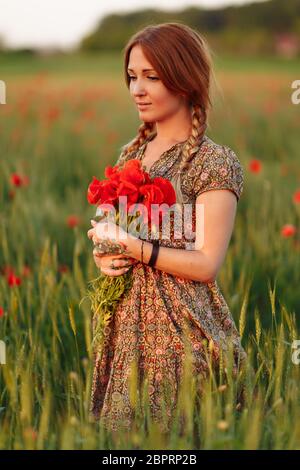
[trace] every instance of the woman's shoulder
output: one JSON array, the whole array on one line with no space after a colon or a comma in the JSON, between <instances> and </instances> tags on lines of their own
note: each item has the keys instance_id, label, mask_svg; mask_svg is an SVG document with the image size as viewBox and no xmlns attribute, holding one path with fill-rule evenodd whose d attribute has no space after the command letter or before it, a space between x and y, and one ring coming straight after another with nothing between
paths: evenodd
<instances>
[{"instance_id":1,"label":"woman's shoulder","mask_svg":"<svg viewBox=\"0 0 300 470\"><path fill-rule=\"evenodd\" d=\"M243 185L244 175L242 165L236 153L230 146L217 143L206 135L204 139L191 162L188 173L188 177L193 179L193 192L195 197L205 191L212 189L231 189L236 195L238 201L243 190Z\"/></svg>"},{"instance_id":2,"label":"woman's shoulder","mask_svg":"<svg viewBox=\"0 0 300 470\"><path fill-rule=\"evenodd\" d=\"M206 162L222 164L225 161L230 161L235 164L239 163L241 165L239 158L235 152L230 146L223 144L218 143L206 135L205 135L201 145L195 154L194 163L197 165L199 165Z\"/></svg>"}]
</instances>

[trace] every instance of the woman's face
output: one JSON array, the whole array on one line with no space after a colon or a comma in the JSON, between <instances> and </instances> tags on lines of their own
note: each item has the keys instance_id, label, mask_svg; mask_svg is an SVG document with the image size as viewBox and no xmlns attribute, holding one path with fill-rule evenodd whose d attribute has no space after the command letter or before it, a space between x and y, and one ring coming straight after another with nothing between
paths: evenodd
<instances>
[{"instance_id":1,"label":"woman's face","mask_svg":"<svg viewBox=\"0 0 300 470\"><path fill-rule=\"evenodd\" d=\"M162 121L169 118L178 112L182 106L186 106L186 101L182 95L176 96L167 89L154 69L151 63L149 63L143 53L141 46L136 45L131 50L128 68L128 74L130 78L130 93L135 103L141 102L150 104L142 108L136 104L141 120L145 122L153 122Z\"/></svg>"}]
</instances>

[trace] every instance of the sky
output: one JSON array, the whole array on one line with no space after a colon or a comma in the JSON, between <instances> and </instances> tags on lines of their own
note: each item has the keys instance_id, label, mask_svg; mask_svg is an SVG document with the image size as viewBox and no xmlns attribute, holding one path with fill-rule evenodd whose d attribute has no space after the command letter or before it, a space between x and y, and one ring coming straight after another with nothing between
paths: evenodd
<instances>
[{"instance_id":1,"label":"sky","mask_svg":"<svg viewBox=\"0 0 300 470\"><path fill-rule=\"evenodd\" d=\"M168 10L181 10L190 6L195 6L207 8L214 8L225 5L237 5L256 2L260 0L215 0L125 0L111 0L107 2L103 0L0 0L0 36L4 41L5 45L10 48L19 47L58 47L66 50L75 48L84 36L95 29L101 18L111 13L120 13L150 8Z\"/></svg>"}]
</instances>

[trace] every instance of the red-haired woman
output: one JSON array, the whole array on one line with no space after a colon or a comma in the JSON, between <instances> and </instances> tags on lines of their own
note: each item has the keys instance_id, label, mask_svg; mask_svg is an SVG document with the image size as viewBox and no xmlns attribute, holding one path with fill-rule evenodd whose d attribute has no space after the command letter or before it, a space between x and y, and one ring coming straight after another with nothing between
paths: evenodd
<instances>
[{"instance_id":1,"label":"red-haired woman","mask_svg":"<svg viewBox=\"0 0 300 470\"><path fill-rule=\"evenodd\" d=\"M213 71L208 47L201 35L186 25L178 23L164 23L145 27L131 38L125 49L125 79L132 98L139 111L142 122L137 135L130 143L124 146L117 162L119 166L130 159L140 159L151 177L161 176L170 180L176 190L176 203L181 207L190 205L192 212L191 224L185 224L185 232L180 239L171 229L169 238L159 240L158 246L146 240L128 235L126 254L99 257L94 249L95 264L108 276L117 276L125 273L128 266L132 267L133 287L120 302L109 328L103 354L95 357L90 412L112 430L131 427L134 412L130 398L129 377L132 363L136 363L139 382L147 377L149 403L152 416L163 428L168 430L176 407L180 382L188 357L185 345L189 345L192 356L190 372L195 379L209 377L211 361L215 371L232 345L235 377L237 377L247 356L228 306L216 282L216 277L223 263L233 229L237 205L243 189L243 172L239 159L230 147L213 142L206 134L208 110L211 106L210 88ZM203 224L198 217L197 203L204 208ZM87 234L94 242L98 241L94 227ZM187 343L184 339L184 331L188 331ZM173 229L179 229L174 221ZM194 234L193 243L189 234Z\"/></svg>"}]
</instances>

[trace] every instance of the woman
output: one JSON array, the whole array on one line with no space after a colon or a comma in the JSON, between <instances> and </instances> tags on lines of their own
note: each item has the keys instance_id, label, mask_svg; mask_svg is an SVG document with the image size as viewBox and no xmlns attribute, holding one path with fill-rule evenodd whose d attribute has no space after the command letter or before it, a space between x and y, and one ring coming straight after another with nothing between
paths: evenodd
<instances>
[{"instance_id":1,"label":"woman","mask_svg":"<svg viewBox=\"0 0 300 470\"><path fill-rule=\"evenodd\" d=\"M125 49L125 77L132 99L137 104L142 122L136 138L123 148L117 163L120 167L131 158L140 159L151 177L160 176L171 181L176 191L176 201L180 207L192 206L192 224L185 224L185 235L179 239L171 229L169 238L159 240L159 248L150 240L146 241L120 230L118 234L127 247L125 255L99 256L94 248L94 260L101 272L109 276L121 276L132 267L133 286L120 302L106 335L103 354L98 356L96 350L90 410L93 416L115 431L120 426L130 428L133 416L128 381L130 366L133 360L137 361L139 378L147 376L149 387L149 400L152 416L159 424L163 421L161 386L168 387L170 400L167 409L169 418L176 406L180 381L186 356L183 336L184 326L189 326L188 340L193 354L192 372L197 377L207 377L209 370L207 359L207 343L212 354L213 364L217 367L221 354L233 346L236 374L247 357L229 309L217 285L216 277L223 263L233 229L237 203L243 190L243 171L237 156L229 147L215 143L205 134L208 110L211 106L210 89L212 70L209 50L201 36L186 25L173 22L145 27L131 38ZM101 227L95 225L87 234L96 243L101 240ZM203 231L198 210L195 205L204 208ZM178 233L178 219L170 219L171 226ZM110 237L112 226L107 225L105 235Z\"/></svg>"}]
</instances>

